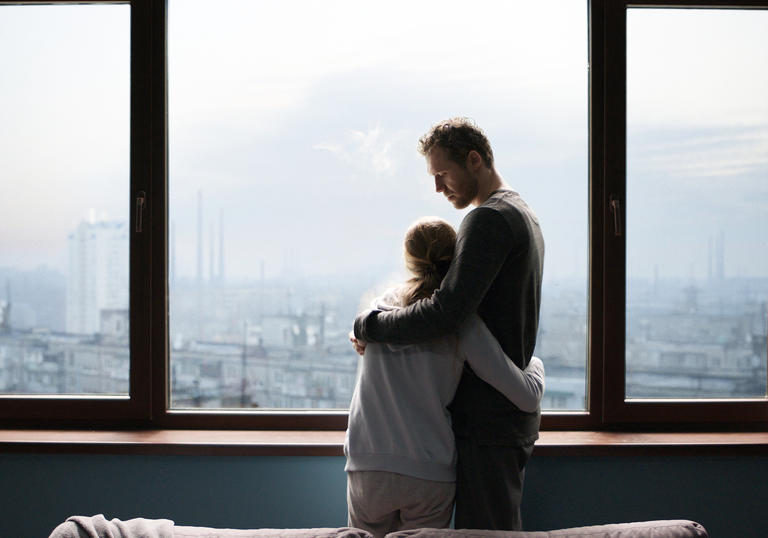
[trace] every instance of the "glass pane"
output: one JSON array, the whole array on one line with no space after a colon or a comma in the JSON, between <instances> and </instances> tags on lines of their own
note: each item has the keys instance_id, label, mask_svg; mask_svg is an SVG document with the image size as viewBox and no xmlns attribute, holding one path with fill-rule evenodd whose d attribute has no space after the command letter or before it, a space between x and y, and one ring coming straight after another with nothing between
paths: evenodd
<instances>
[{"instance_id":1,"label":"glass pane","mask_svg":"<svg viewBox=\"0 0 768 538\"><path fill-rule=\"evenodd\" d=\"M128 237L129 157L130 7L125 5L69 6L0 6L0 174L4 187L0 202L0 393L8 395L59 394L127 395L129 366L128 320L129 250Z\"/></svg>"},{"instance_id":2,"label":"glass pane","mask_svg":"<svg viewBox=\"0 0 768 538\"><path fill-rule=\"evenodd\" d=\"M543 225L547 248L538 354L546 364L548 376L544 407L582 410L585 405L587 270L587 3L564 0L545 4L481 1L472 8L484 16L485 31L466 39L466 2L443 1L370 3L355 1L221 1L211 11L209 2L186 0L169 3L170 293L172 407L347 408L355 383L358 359L347 339L355 314L375 292L403 279L402 244L404 232L417 217L437 214L458 226L463 216L436 194L416 141L435 121L459 115L472 117L490 136L500 173L535 208Z\"/></svg>"},{"instance_id":3,"label":"glass pane","mask_svg":"<svg viewBox=\"0 0 768 538\"><path fill-rule=\"evenodd\" d=\"M768 11L634 9L628 13L627 274L626 396L636 398L745 398L766 396L766 335L768 291L768 75Z\"/></svg>"}]
</instances>

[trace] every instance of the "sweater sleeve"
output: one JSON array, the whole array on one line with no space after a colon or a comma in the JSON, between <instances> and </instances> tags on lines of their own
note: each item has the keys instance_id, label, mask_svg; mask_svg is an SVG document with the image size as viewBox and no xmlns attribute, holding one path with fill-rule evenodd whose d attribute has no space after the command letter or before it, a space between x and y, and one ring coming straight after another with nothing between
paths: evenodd
<instances>
[{"instance_id":1,"label":"sweater sleeve","mask_svg":"<svg viewBox=\"0 0 768 538\"><path fill-rule=\"evenodd\" d=\"M522 238L515 237L510 226L497 210L482 206L473 210L464 218L458 234L456 250L450 267L438 290L430 297L395 311L385 312L375 309L362 312L355 320L354 332L357 339L367 342L383 342L401 344L415 343L457 332L461 324L470 314L475 312L508 256L516 250L523 250L528 247Z\"/></svg>"},{"instance_id":2,"label":"sweater sleeve","mask_svg":"<svg viewBox=\"0 0 768 538\"><path fill-rule=\"evenodd\" d=\"M523 371L509 359L498 342L487 327L477 315L473 314L462 327L459 336L459 352L469 363L475 373L483 380L500 392L521 410L527 412L535 412L539 406L545 389L545 376L543 362L537 357L532 357L527 367Z\"/></svg>"}]
</instances>

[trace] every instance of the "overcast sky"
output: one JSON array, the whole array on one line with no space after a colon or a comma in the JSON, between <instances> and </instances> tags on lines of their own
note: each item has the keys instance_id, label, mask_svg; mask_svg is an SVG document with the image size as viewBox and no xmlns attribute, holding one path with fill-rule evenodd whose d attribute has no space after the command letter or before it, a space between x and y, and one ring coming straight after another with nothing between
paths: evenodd
<instances>
[{"instance_id":1,"label":"overcast sky","mask_svg":"<svg viewBox=\"0 0 768 538\"><path fill-rule=\"evenodd\" d=\"M171 0L169 23L170 217L175 229L177 275L196 275L197 192L203 196L204 266L208 272L211 230L218 260L219 217L223 215L227 275L258 277L262 261L268 275L386 272L399 266L402 235L410 222L425 214L441 215L458 225L463 215L435 194L415 141L435 121L453 115L471 116L486 130L494 147L499 171L532 205L540 217L547 242L547 278L587 275L587 18L585 2L458 2L218 2L215 12L207 2ZM730 271L768 276L768 72L768 16L765 11L631 10L628 22L628 179L631 271L649 276L657 264L668 274L705 276L707 238L724 228ZM33 267L42 263L66 269L66 235L93 211L97 218L128 219L129 6L110 6L0 7L0 176L11 191L0 197L0 266Z\"/></svg>"}]
</instances>

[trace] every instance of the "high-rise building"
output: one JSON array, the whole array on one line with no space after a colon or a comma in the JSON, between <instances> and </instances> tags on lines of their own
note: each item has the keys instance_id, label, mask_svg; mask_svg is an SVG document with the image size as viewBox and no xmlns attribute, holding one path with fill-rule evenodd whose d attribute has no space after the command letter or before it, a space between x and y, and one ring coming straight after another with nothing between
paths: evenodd
<instances>
[{"instance_id":1,"label":"high-rise building","mask_svg":"<svg viewBox=\"0 0 768 538\"><path fill-rule=\"evenodd\" d=\"M118 221L83 222L68 236L69 252L69 270L67 280L66 327L68 333L93 334L100 332L101 310L127 310L129 305L129 236L127 223Z\"/></svg>"}]
</instances>

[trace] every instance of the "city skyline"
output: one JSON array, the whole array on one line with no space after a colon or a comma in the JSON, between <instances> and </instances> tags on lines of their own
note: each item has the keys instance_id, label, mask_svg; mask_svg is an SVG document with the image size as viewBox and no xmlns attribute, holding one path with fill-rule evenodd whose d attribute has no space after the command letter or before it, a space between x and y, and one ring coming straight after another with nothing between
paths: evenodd
<instances>
[{"instance_id":1,"label":"city skyline","mask_svg":"<svg viewBox=\"0 0 768 538\"><path fill-rule=\"evenodd\" d=\"M241 285L214 281L197 282L192 279L171 289L171 363L174 406L237 407L240 401L267 407L322 407L350 396L358 358L347 342L348 320L356 310L357 286L353 283L270 281ZM768 329L768 301L759 301L768 294L768 279L713 279L709 286L696 289L676 280L636 281L628 298L627 369L628 397L763 397L765 393L766 342ZM38 325L19 329L12 323L0 330L0 380L27 379L26 390L41 390L63 367L70 373L53 387L113 387L127 382L127 311L102 310L99 332L93 335L56 333ZM544 359L547 371L546 407L554 409L583 409L586 404L586 311L578 289L565 284L544 288L540 329L536 354ZM238 380L244 371L250 372L244 389ZM18 363L19 355L30 354L26 362ZM76 372L83 368L84 378L78 382ZM196 298L196 289L203 291L202 302ZM13 305L24 305L23 294Z\"/></svg>"}]
</instances>

